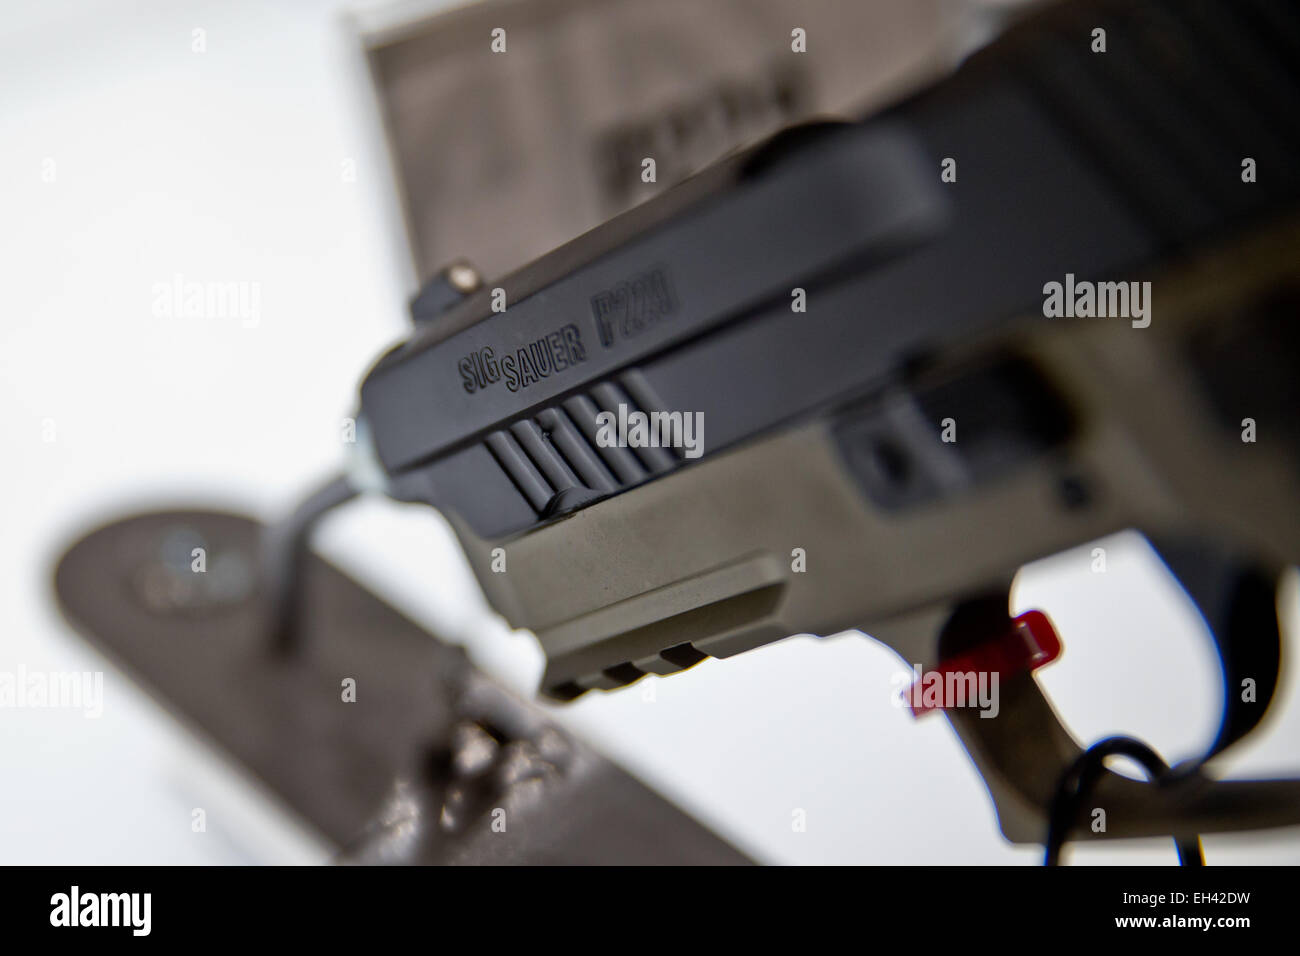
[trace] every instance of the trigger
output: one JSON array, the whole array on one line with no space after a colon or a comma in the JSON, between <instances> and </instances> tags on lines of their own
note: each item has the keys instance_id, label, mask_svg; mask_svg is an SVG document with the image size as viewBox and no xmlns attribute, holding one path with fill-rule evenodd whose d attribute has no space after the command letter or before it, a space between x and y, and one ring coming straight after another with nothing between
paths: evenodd
<instances>
[{"instance_id":1,"label":"trigger","mask_svg":"<svg viewBox=\"0 0 1300 956\"><path fill-rule=\"evenodd\" d=\"M946 688L956 685L958 677L999 674L999 681L1023 672L1035 670L1057 659L1062 651L1062 645L1052 621L1042 611L1030 610L1008 621L1009 626L988 639L938 663L931 671L921 675L905 692L905 698L915 717L954 706L964 706L966 702L953 700Z\"/></svg>"}]
</instances>

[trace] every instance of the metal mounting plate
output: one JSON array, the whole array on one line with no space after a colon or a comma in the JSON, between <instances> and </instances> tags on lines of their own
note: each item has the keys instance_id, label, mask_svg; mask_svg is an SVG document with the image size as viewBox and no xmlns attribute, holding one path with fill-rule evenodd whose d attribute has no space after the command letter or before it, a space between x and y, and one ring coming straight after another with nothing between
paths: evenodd
<instances>
[{"instance_id":1,"label":"metal mounting plate","mask_svg":"<svg viewBox=\"0 0 1300 956\"><path fill-rule=\"evenodd\" d=\"M711 832L550 721L543 709L513 697L475 669L460 649L442 642L316 555L306 557L304 643L294 655L275 654L268 640L269 602L258 585L261 525L238 515L194 510L141 514L106 525L71 545L54 572L57 597L66 616L88 641L138 681L166 708L252 774L338 849L343 862L440 863L616 863L735 864L751 862ZM342 699L347 678L355 680L355 702ZM197 548L203 548L204 571L196 572Z\"/></svg>"}]
</instances>

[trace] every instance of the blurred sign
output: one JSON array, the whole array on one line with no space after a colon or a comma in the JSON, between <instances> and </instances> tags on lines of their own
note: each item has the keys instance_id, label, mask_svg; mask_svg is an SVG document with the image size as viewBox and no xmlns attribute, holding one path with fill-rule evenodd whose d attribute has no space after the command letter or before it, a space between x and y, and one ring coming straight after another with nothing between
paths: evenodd
<instances>
[{"instance_id":1,"label":"blurred sign","mask_svg":"<svg viewBox=\"0 0 1300 956\"><path fill-rule=\"evenodd\" d=\"M962 47L968 22L945 0L659 0L647 4L608 0L489 0L423 19L365 29L365 43L385 119L418 276L422 281L453 259L466 256L489 278L507 273L688 176L739 146L754 142L793 122L817 116L853 117L899 97L950 65ZM646 182L646 159L654 159L654 182Z\"/></svg>"}]
</instances>

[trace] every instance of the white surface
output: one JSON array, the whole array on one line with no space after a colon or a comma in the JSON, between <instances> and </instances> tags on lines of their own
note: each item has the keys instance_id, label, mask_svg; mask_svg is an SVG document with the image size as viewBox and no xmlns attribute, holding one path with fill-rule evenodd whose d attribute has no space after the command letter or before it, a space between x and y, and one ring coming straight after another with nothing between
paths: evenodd
<instances>
[{"instance_id":1,"label":"white surface","mask_svg":"<svg viewBox=\"0 0 1300 956\"><path fill-rule=\"evenodd\" d=\"M49 564L64 541L97 519L127 508L180 500L232 504L268 515L339 461L339 420L349 412L359 377L379 350L403 334L408 277L363 79L334 4L155 2L9 5L0 24L0 265L6 282L0 348L0 670L95 670L105 668L62 624L49 598ZM847 636L823 642L802 638L554 711L561 719L757 857L774 862L1037 862L1037 849L1009 847L998 835L987 794L942 717L915 722L891 703L890 679L903 663L866 638ZM323 849L254 805L257 799L118 674L107 673L102 719L67 710L0 710L0 862L208 862L317 860ZM1041 678L1081 741L1118 731L1137 734L1172 759L1192 755L1214 736L1218 692L1212 651L1181 593L1164 584L1139 540L1112 542L1108 573L1091 574L1086 549L1024 573L1017 601L1048 608L1065 634L1067 655ZM481 662L524 687L541 671L535 643L492 620L443 523L422 509L367 501L332 520L321 537L328 554L443 631L464 636ZM261 320L163 318L153 314L153 287L180 274L190 281L259 283ZM1279 713L1265 735L1227 764L1234 774L1300 771L1300 699L1292 666ZM1300 838L1294 830L1255 838L1207 838L1209 861L1300 862ZM1167 841L1077 851L1079 862L1173 862ZM191 808L208 809L208 832L191 833ZM191 52L193 29L206 30L207 53ZM792 832L793 809L807 811L807 833ZM340 175L354 161L356 182Z\"/></svg>"}]
</instances>

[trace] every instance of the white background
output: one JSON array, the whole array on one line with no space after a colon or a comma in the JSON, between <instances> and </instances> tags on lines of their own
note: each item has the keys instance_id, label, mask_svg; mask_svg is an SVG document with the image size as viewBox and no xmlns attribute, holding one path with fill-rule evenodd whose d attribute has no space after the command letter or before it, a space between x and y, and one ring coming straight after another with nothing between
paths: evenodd
<instances>
[{"instance_id":1,"label":"white background","mask_svg":"<svg viewBox=\"0 0 1300 956\"><path fill-rule=\"evenodd\" d=\"M184 502L235 506L270 518L340 460L339 420L351 411L357 382L377 352L403 335L411 283L364 74L337 3L58 3L8 4L0 18L0 487L0 670L105 670L60 619L50 597L50 568L63 543L121 510ZM613 695L592 695L554 715L759 859L778 863L1038 862L1038 848L1014 848L1000 838L986 791L941 716L917 722L891 702L890 679L904 664L860 634L822 641L799 637L726 662L709 661L685 674ZM0 862L312 862L327 853L213 758L117 672L107 670L103 718L90 720L75 711L0 709ZM1169 584L1139 538L1111 540L1108 573L1090 574L1087 548L1023 573L1016 604L1047 607L1063 632L1067 654L1040 677L1081 743L1115 731L1139 735L1173 761L1199 753L1217 730L1218 676L1209 642L1183 595ZM321 535L322 550L431 625L468 643L479 662L521 688L534 686L542 661L530 634L511 634L486 608L442 520L427 510L366 501L332 520ZM261 322L155 317L152 288L180 274L188 281L260 283ZM1234 775L1300 772L1300 703L1294 666L1267 731L1223 766ZM1207 837L1209 862L1300 862L1296 829L1257 837ZM1076 862L1174 862L1168 840L1078 850ZM191 833L190 809L208 809L208 832ZM191 51L193 29L206 30L207 52ZM807 832L792 832L793 809L807 812ZM344 162L355 162L356 182L343 181Z\"/></svg>"}]
</instances>

